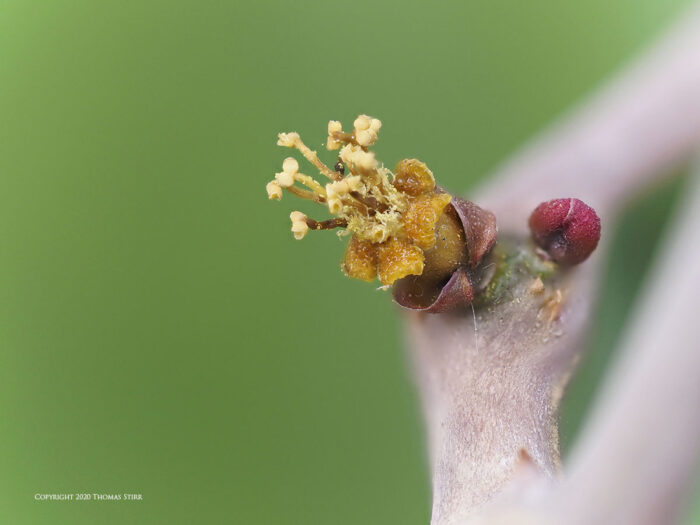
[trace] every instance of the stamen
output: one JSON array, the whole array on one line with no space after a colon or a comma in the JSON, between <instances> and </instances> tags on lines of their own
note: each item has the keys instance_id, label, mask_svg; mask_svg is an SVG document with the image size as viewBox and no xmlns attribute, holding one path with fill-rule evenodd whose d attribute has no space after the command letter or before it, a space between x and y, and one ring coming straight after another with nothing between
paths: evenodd
<instances>
[{"instance_id":1,"label":"stamen","mask_svg":"<svg viewBox=\"0 0 700 525\"><path fill-rule=\"evenodd\" d=\"M340 149L333 172L318 159L317 154L304 145L298 133L280 133L278 145L298 149L310 163L332 180L323 186L313 178L300 172L298 163L292 156L284 160L282 170L268 186L268 195L272 198L278 198L278 194L285 188L291 193L308 200L325 204L334 218L323 221L313 220L298 212L292 216L292 230L296 238L302 239L309 230L321 230L337 228L344 228L355 236L358 242L368 243L372 251L379 245L391 239L402 237L403 225L402 216L408 208L408 197L394 187L391 172L380 165L375 156L368 148L375 140L382 122L362 114L355 122L351 133L345 133L338 121L330 121L328 125L328 149ZM414 271L417 267L412 258L409 270Z\"/></svg>"},{"instance_id":2,"label":"stamen","mask_svg":"<svg viewBox=\"0 0 700 525\"><path fill-rule=\"evenodd\" d=\"M342 142L334 138L334 134L342 131L342 124L338 121L329 121L328 126L328 136L326 146L328 150L336 150L340 148L342 144Z\"/></svg>"},{"instance_id":3,"label":"stamen","mask_svg":"<svg viewBox=\"0 0 700 525\"><path fill-rule=\"evenodd\" d=\"M355 131L360 131L365 130L370 128L371 121L369 117L365 115L360 115L354 120L353 124Z\"/></svg>"},{"instance_id":4,"label":"stamen","mask_svg":"<svg viewBox=\"0 0 700 525\"><path fill-rule=\"evenodd\" d=\"M381 127L381 121L365 115L360 115L354 122L354 136L357 143L365 149L375 143L377 139L378 131Z\"/></svg>"},{"instance_id":5,"label":"stamen","mask_svg":"<svg viewBox=\"0 0 700 525\"><path fill-rule=\"evenodd\" d=\"M329 168L319 159L317 153L306 146L301 139L298 133L293 132L291 133L280 133L279 136L278 145L289 147L293 147L299 150L306 159L317 168L320 172L328 177L332 180L336 181L341 179L340 175Z\"/></svg>"},{"instance_id":6,"label":"stamen","mask_svg":"<svg viewBox=\"0 0 700 525\"><path fill-rule=\"evenodd\" d=\"M362 148L353 144L348 144L340 150L340 157L346 166L354 173L360 173L364 175L371 175L375 173L378 163L373 153L369 152Z\"/></svg>"},{"instance_id":7,"label":"stamen","mask_svg":"<svg viewBox=\"0 0 700 525\"><path fill-rule=\"evenodd\" d=\"M296 240L301 240L305 236L309 229L309 228L306 222L307 216L301 212L297 211L292 211L290 217L292 223L291 230Z\"/></svg>"},{"instance_id":8,"label":"stamen","mask_svg":"<svg viewBox=\"0 0 700 525\"><path fill-rule=\"evenodd\" d=\"M348 223L346 219L340 218L334 218L319 222L309 218L306 218L306 223L310 229L315 230L327 230L337 228L346 228Z\"/></svg>"},{"instance_id":9,"label":"stamen","mask_svg":"<svg viewBox=\"0 0 700 525\"><path fill-rule=\"evenodd\" d=\"M273 200L281 200L282 194L282 189L280 185L275 181L271 181L266 185L266 189L269 199Z\"/></svg>"},{"instance_id":10,"label":"stamen","mask_svg":"<svg viewBox=\"0 0 700 525\"><path fill-rule=\"evenodd\" d=\"M384 212L389 210L389 206L385 204L380 202L375 198L371 196L364 196L356 191L352 191L348 194L354 198L366 206L366 207L375 212Z\"/></svg>"},{"instance_id":11,"label":"stamen","mask_svg":"<svg viewBox=\"0 0 700 525\"><path fill-rule=\"evenodd\" d=\"M311 200L318 203L325 204L326 200L323 196L311 191L300 188L296 186L291 186L284 188L289 192L299 197L304 199Z\"/></svg>"},{"instance_id":12,"label":"stamen","mask_svg":"<svg viewBox=\"0 0 700 525\"><path fill-rule=\"evenodd\" d=\"M357 146L361 146L357 142L353 134L341 131L336 131L329 135L329 139L338 143L338 147L333 148L338 149L341 144L352 144Z\"/></svg>"},{"instance_id":13,"label":"stamen","mask_svg":"<svg viewBox=\"0 0 700 525\"><path fill-rule=\"evenodd\" d=\"M293 178L308 187L316 193L324 197L326 196L326 192L323 186L311 177L302 173L297 173Z\"/></svg>"},{"instance_id":14,"label":"stamen","mask_svg":"<svg viewBox=\"0 0 700 525\"><path fill-rule=\"evenodd\" d=\"M286 157L283 162L283 171L292 175L294 175L298 172L299 168L298 163L295 158L291 157Z\"/></svg>"},{"instance_id":15,"label":"stamen","mask_svg":"<svg viewBox=\"0 0 700 525\"><path fill-rule=\"evenodd\" d=\"M355 119L353 124L354 128L352 133L343 132L340 122L336 121L330 121L328 127L327 149L332 150L339 149L342 144L350 144L358 147L367 152L369 146L373 145L377 140L378 132L382 124L380 120L365 115L361 115Z\"/></svg>"},{"instance_id":16,"label":"stamen","mask_svg":"<svg viewBox=\"0 0 700 525\"><path fill-rule=\"evenodd\" d=\"M275 180L279 186L284 187L282 188L287 188L293 185L294 181L294 176L287 172L283 171L275 174Z\"/></svg>"}]
</instances>

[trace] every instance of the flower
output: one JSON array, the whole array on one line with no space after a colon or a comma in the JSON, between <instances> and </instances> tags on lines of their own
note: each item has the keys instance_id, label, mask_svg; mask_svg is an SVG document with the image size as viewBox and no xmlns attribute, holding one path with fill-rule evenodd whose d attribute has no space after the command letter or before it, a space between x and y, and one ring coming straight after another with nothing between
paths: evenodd
<instances>
[{"instance_id":1,"label":"flower","mask_svg":"<svg viewBox=\"0 0 700 525\"><path fill-rule=\"evenodd\" d=\"M320 161L316 152L309 149L295 132L279 134L278 145L296 149L330 181L324 185L299 171L299 163L291 156L284 160L282 170L267 186L268 198L281 200L282 189L325 206L333 218L317 222L299 211L290 215L294 237L301 240L310 230L341 228L339 235L351 235L341 267L349 277L367 281L377 278L384 288L393 286L395 301L407 308L429 312L439 312L462 305L470 304L474 296L473 275L482 259L495 243L497 229L494 215L468 201L452 196L436 185L434 175L426 164L416 159L405 159L399 162L393 172L381 165L369 147L375 144L382 124L380 120L361 114L354 120L352 133L345 133L340 122L331 120L328 125L327 149L338 150L338 160L333 171Z\"/></svg>"},{"instance_id":2,"label":"flower","mask_svg":"<svg viewBox=\"0 0 700 525\"><path fill-rule=\"evenodd\" d=\"M441 224L436 230L437 245L425 254L429 262L428 267L422 275L407 277L396 283L393 292L394 298L397 303L409 309L431 313L441 313L471 304L475 296L475 282L483 258L491 249L495 243L497 235L497 225L495 215L471 202L457 197L452 197L449 207L442 216ZM433 267L438 271L427 271Z\"/></svg>"}]
</instances>

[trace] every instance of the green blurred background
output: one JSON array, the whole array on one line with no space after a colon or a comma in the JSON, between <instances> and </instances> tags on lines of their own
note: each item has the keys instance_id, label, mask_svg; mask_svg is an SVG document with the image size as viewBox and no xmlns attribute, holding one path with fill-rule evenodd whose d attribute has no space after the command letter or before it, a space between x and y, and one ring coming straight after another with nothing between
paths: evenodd
<instances>
[{"instance_id":1,"label":"green blurred background","mask_svg":"<svg viewBox=\"0 0 700 525\"><path fill-rule=\"evenodd\" d=\"M400 2L86 1L0 1L0 383L0 522L11 524L235 523L256 524L427 524L430 498L420 418L401 346L397 315L386 294L342 277L337 266L344 247L332 234L318 234L296 243L289 233L288 213L298 202L268 203L263 188L289 152L275 146L277 131L296 130L320 152L329 118L350 122L361 112L384 120L377 153L389 165L408 155L426 160L444 185L459 192L475 186L495 165L634 55L689 3L685 0L493 1ZM657 238L679 186L671 183L635 205L619 227L605 231L618 236L588 357L564 405L563 445L570 445L642 280ZM36 492L143 493L144 502L37 503L32 499Z\"/></svg>"}]
</instances>

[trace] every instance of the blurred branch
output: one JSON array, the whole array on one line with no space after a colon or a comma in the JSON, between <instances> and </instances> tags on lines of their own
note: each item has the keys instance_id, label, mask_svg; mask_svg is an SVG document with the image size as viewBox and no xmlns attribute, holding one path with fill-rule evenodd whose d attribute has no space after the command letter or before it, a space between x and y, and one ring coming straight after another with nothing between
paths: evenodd
<instances>
[{"instance_id":1,"label":"blurred branch","mask_svg":"<svg viewBox=\"0 0 700 525\"><path fill-rule=\"evenodd\" d=\"M689 186L689 195L680 211L676 227L661 249L657 268L652 274L642 303L627 329L621 355L596 406L590 422L572 456L570 478L556 499L560 504L568 523L633 523L638 525L674 522L684 494L690 487L700 451L700 382L697 375L700 370L700 349L697 336L697 297L700 290L700 170L699 166Z\"/></svg>"},{"instance_id":2,"label":"blurred branch","mask_svg":"<svg viewBox=\"0 0 700 525\"><path fill-rule=\"evenodd\" d=\"M689 159L700 140L700 5L696 4L676 26L655 46L565 119L533 142L503 166L480 193L477 202L486 207L496 207L509 213L499 219L502 229L523 231L527 214L541 201L558 197L577 197L594 207L606 219L631 197L655 179Z\"/></svg>"},{"instance_id":3,"label":"blurred branch","mask_svg":"<svg viewBox=\"0 0 700 525\"><path fill-rule=\"evenodd\" d=\"M542 322L543 299L533 296L526 281L513 291L513 301L470 315L407 315L409 336L427 424L434 493L432 524L463 523L491 501L525 494L523 479L556 479L559 460L556 414L561 393L575 364L594 300L604 249L600 249L588 262L563 275L554 285L564 298L554 322ZM475 199L496 213L502 233L524 235L529 214L539 202L560 197L579 197L600 212L606 229L628 199L660 176L689 159L700 140L700 5L696 7L652 50L570 116L534 142L501 169ZM692 290L698 290L696 257L691 253L699 244L695 234L695 244L669 246L672 262L658 276L652 308L639 316L648 327L627 344L640 361L626 373L612 379L612 390L575 458L573 473L562 509L567 516L585 510L597 497L606 522L652 523L655 516L667 516L679 484L683 484L697 443L698 386L682 376L699 370L688 330L692 325ZM611 516L613 489L625 485L631 510L640 494L649 500L633 514ZM643 392L653 381L662 386L679 374L678 388L655 392L656 399ZM664 460L672 463L675 475L655 488L650 479L661 474ZM639 434L650 433L653 427L670 425L657 447L655 437L639 438ZM660 350L670 345L681 350L677 359L664 364ZM614 448L606 451L606 440L613 440ZM619 427L626 420L633 433ZM614 481L597 485L605 475ZM642 520L642 508L653 517ZM687 221L700 222L697 212ZM644 403L650 406L649 418L643 409ZM670 414L680 420L669 425Z\"/></svg>"}]
</instances>

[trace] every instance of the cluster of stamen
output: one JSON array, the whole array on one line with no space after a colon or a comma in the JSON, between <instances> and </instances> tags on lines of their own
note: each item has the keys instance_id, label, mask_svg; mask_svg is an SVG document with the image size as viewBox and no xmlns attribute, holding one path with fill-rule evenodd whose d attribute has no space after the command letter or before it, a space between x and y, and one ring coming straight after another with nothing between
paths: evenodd
<instances>
[{"instance_id":1,"label":"cluster of stamen","mask_svg":"<svg viewBox=\"0 0 700 525\"><path fill-rule=\"evenodd\" d=\"M378 276L383 285L388 285L407 275L419 275L423 272L425 259L424 252L435 245L435 226L446 205L450 202L450 196L437 190L432 172L420 161L409 159L399 162L396 175L379 163L370 148L376 141L382 121L361 114L354 122L352 132L345 132L339 121L330 121L328 125L327 150L338 150L338 159L333 170L325 165L314 151L307 147L296 132L279 134L278 145L296 149L330 181L324 185L299 171L299 163L292 157L286 158L279 173L267 185L267 192L270 199L280 200L284 190L306 200L311 200L327 207L333 218L323 221L317 221L298 211L290 213L292 233L296 239L301 239L311 230L341 228L340 235L352 235L342 267L348 276L369 281Z\"/></svg>"}]
</instances>

